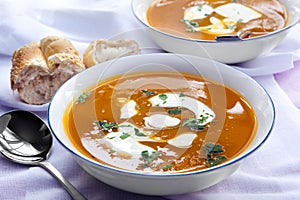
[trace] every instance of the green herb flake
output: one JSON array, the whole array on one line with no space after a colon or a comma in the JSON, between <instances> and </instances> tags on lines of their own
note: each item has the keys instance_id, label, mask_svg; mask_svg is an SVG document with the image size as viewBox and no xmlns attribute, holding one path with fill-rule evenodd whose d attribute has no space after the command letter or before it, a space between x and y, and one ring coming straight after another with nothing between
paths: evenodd
<instances>
[{"instance_id":1,"label":"green herb flake","mask_svg":"<svg viewBox=\"0 0 300 200\"><path fill-rule=\"evenodd\" d=\"M189 28L185 30L186 32L191 33L196 32L194 29L190 28Z\"/></svg>"},{"instance_id":2,"label":"green herb flake","mask_svg":"<svg viewBox=\"0 0 300 200\"><path fill-rule=\"evenodd\" d=\"M141 90L146 96L150 96L156 94L154 91L142 90Z\"/></svg>"},{"instance_id":3,"label":"green herb flake","mask_svg":"<svg viewBox=\"0 0 300 200\"><path fill-rule=\"evenodd\" d=\"M110 148L109 153L115 153L116 151L112 149L111 150Z\"/></svg>"},{"instance_id":4,"label":"green herb flake","mask_svg":"<svg viewBox=\"0 0 300 200\"><path fill-rule=\"evenodd\" d=\"M118 127L132 127L132 125L128 124L124 124L122 125L118 125Z\"/></svg>"},{"instance_id":5,"label":"green herb flake","mask_svg":"<svg viewBox=\"0 0 300 200\"><path fill-rule=\"evenodd\" d=\"M192 130L197 131L204 130L206 127L207 126L201 123L201 120L194 118L190 118L184 122L183 125L183 126L187 126L188 127Z\"/></svg>"},{"instance_id":6,"label":"green herb flake","mask_svg":"<svg viewBox=\"0 0 300 200\"><path fill-rule=\"evenodd\" d=\"M189 21L190 25L193 27L198 27L200 25L196 22L194 21Z\"/></svg>"},{"instance_id":7,"label":"green herb flake","mask_svg":"<svg viewBox=\"0 0 300 200\"><path fill-rule=\"evenodd\" d=\"M185 97L185 94L181 92L179 95L179 97Z\"/></svg>"},{"instance_id":8,"label":"green herb flake","mask_svg":"<svg viewBox=\"0 0 300 200\"><path fill-rule=\"evenodd\" d=\"M211 143L206 143L204 149L206 154L209 155L214 155L219 154L224 152L222 145Z\"/></svg>"},{"instance_id":9,"label":"green herb flake","mask_svg":"<svg viewBox=\"0 0 300 200\"><path fill-rule=\"evenodd\" d=\"M166 94L159 94L159 96L158 96L163 102L164 105L167 101L166 101L168 97Z\"/></svg>"},{"instance_id":10,"label":"green herb flake","mask_svg":"<svg viewBox=\"0 0 300 200\"><path fill-rule=\"evenodd\" d=\"M172 164L168 164L166 165L165 165L161 168L164 169L168 169L172 168Z\"/></svg>"},{"instance_id":11,"label":"green herb flake","mask_svg":"<svg viewBox=\"0 0 300 200\"><path fill-rule=\"evenodd\" d=\"M205 123L207 120L211 115L208 113L204 113L200 115L198 119L200 121L198 122L202 124Z\"/></svg>"},{"instance_id":12,"label":"green herb flake","mask_svg":"<svg viewBox=\"0 0 300 200\"><path fill-rule=\"evenodd\" d=\"M222 145L218 144L210 143L206 143L204 147L204 150L207 156L206 161L208 167L212 167L220 164L226 160L227 160L227 157L222 155L219 155L225 152Z\"/></svg>"},{"instance_id":13,"label":"green herb flake","mask_svg":"<svg viewBox=\"0 0 300 200\"><path fill-rule=\"evenodd\" d=\"M226 28L231 30L235 30L236 28L236 26L234 25L226 25Z\"/></svg>"},{"instance_id":14,"label":"green herb flake","mask_svg":"<svg viewBox=\"0 0 300 200\"><path fill-rule=\"evenodd\" d=\"M202 11L202 6L200 4L197 9L198 11Z\"/></svg>"},{"instance_id":15,"label":"green herb flake","mask_svg":"<svg viewBox=\"0 0 300 200\"><path fill-rule=\"evenodd\" d=\"M85 101L90 95L90 93L87 93L85 92L83 93L78 97L76 101L77 103L81 103L85 102Z\"/></svg>"},{"instance_id":16,"label":"green herb flake","mask_svg":"<svg viewBox=\"0 0 300 200\"><path fill-rule=\"evenodd\" d=\"M193 28L198 27L199 27L199 26L198 22L193 21L191 20L181 19L180 21L185 23L187 27L186 32L193 32L197 31Z\"/></svg>"},{"instance_id":17,"label":"green herb flake","mask_svg":"<svg viewBox=\"0 0 300 200\"><path fill-rule=\"evenodd\" d=\"M112 122L102 121L100 120L95 123L102 129L102 130L107 131L114 129L119 128L119 127L116 122Z\"/></svg>"},{"instance_id":18,"label":"green herb flake","mask_svg":"<svg viewBox=\"0 0 300 200\"><path fill-rule=\"evenodd\" d=\"M123 132L122 131L122 136L121 134L120 139L124 140L125 139L131 136L129 133Z\"/></svg>"},{"instance_id":19,"label":"green herb flake","mask_svg":"<svg viewBox=\"0 0 300 200\"><path fill-rule=\"evenodd\" d=\"M181 109L177 108L173 109L169 109L168 111L168 114L173 115L181 114Z\"/></svg>"},{"instance_id":20,"label":"green herb flake","mask_svg":"<svg viewBox=\"0 0 300 200\"><path fill-rule=\"evenodd\" d=\"M243 19L238 19L237 23L242 23L243 21Z\"/></svg>"},{"instance_id":21,"label":"green herb flake","mask_svg":"<svg viewBox=\"0 0 300 200\"><path fill-rule=\"evenodd\" d=\"M135 135L138 136L144 137L147 136L143 133L138 130L140 129L134 128Z\"/></svg>"},{"instance_id":22,"label":"green herb flake","mask_svg":"<svg viewBox=\"0 0 300 200\"><path fill-rule=\"evenodd\" d=\"M142 151L142 158L144 158L147 162L151 162L157 158L160 154L161 153L157 151L153 151L151 152L153 153L149 154L148 150L144 150L146 151Z\"/></svg>"},{"instance_id":23,"label":"green herb flake","mask_svg":"<svg viewBox=\"0 0 300 200\"><path fill-rule=\"evenodd\" d=\"M161 153L157 151L153 151L151 152L153 153L149 154L148 150L145 150L141 152L141 156L144 160L145 162L142 167L144 168L149 167L149 166L151 163L152 162L156 159L157 159L158 155L159 157Z\"/></svg>"}]
</instances>

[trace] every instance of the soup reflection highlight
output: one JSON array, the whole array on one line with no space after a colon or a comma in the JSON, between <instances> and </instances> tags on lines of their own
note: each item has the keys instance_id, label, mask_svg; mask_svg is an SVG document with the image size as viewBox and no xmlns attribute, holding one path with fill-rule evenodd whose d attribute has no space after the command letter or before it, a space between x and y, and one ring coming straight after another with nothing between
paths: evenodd
<instances>
[{"instance_id":1,"label":"soup reflection highlight","mask_svg":"<svg viewBox=\"0 0 300 200\"><path fill-rule=\"evenodd\" d=\"M85 91L71 103L64 113L64 127L70 140L79 151L91 159L106 165L110 165L119 168L132 171L163 173L180 173L204 169L218 165L237 156L247 148L255 136L257 124L255 112L249 103L241 94L222 84L192 74L173 72L149 72L145 73L132 73L121 76L116 76L100 82L94 87Z\"/></svg>"}]
</instances>

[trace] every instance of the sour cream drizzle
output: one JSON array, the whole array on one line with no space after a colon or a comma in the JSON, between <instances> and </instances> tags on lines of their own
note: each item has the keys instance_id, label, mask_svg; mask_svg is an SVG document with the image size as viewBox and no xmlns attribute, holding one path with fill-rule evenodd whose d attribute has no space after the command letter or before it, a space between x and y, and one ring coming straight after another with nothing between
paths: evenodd
<instances>
[{"instance_id":1,"label":"sour cream drizzle","mask_svg":"<svg viewBox=\"0 0 300 200\"><path fill-rule=\"evenodd\" d=\"M192 27L192 31L199 31L215 35L220 35L233 33L235 31L237 23L241 22L244 23L254 19L260 18L263 15L257 11L242 4L236 3L228 3L213 9L210 5L199 5L190 7L184 10L184 20L191 29ZM198 26L197 22L192 22L195 20L200 20L208 17L212 25L204 26ZM216 17L209 17L214 12L225 18L221 19Z\"/></svg>"}]
</instances>

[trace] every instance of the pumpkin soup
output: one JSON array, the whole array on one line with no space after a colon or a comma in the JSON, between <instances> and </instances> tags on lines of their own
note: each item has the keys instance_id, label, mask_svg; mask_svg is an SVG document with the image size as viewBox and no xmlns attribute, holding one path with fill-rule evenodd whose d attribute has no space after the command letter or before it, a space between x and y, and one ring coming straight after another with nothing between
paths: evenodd
<instances>
[{"instance_id":1,"label":"pumpkin soup","mask_svg":"<svg viewBox=\"0 0 300 200\"><path fill-rule=\"evenodd\" d=\"M166 173L176 173L199 170L218 165L235 157L245 150L255 136L257 123L256 116L252 107L243 96L227 86L192 74L173 72L148 72L146 73L131 73L117 76L101 81L94 87L85 91L69 105L65 112L64 119L64 127L70 140L79 151L98 162L118 168L134 171Z\"/></svg>"}]
</instances>

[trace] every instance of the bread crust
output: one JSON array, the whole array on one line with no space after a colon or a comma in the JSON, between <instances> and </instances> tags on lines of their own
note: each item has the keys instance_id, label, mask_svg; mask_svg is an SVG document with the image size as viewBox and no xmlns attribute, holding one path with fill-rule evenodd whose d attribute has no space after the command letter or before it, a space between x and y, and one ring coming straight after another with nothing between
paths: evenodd
<instances>
[{"instance_id":1,"label":"bread crust","mask_svg":"<svg viewBox=\"0 0 300 200\"><path fill-rule=\"evenodd\" d=\"M63 38L59 38L54 36L49 36L47 37L42 39L40 42L41 49L46 59L46 60L51 56L55 54L62 53L73 54L79 57L79 53L75 48L72 43L68 40Z\"/></svg>"},{"instance_id":2,"label":"bread crust","mask_svg":"<svg viewBox=\"0 0 300 200\"><path fill-rule=\"evenodd\" d=\"M83 63L84 63L86 67L90 67L98 63L99 63L112 59L120 57L132 55L137 54L139 54L141 51L137 42L133 40L128 40L124 39L120 40L109 40L100 39L92 41L85 51L83 57Z\"/></svg>"},{"instance_id":3,"label":"bread crust","mask_svg":"<svg viewBox=\"0 0 300 200\"><path fill-rule=\"evenodd\" d=\"M41 40L39 44L32 42L17 50L13 53L11 61L12 61L12 65L10 77L12 90L17 90L21 100L29 104L40 105L49 102L56 90L67 80L74 75L85 69L84 65L77 51L70 41L54 36L49 36Z\"/></svg>"},{"instance_id":4,"label":"bread crust","mask_svg":"<svg viewBox=\"0 0 300 200\"><path fill-rule=\"evenodd\" d=\"M49 70L48 69L47 63L41 50L36 42L32 42L19 49L14 52L12 58L11 57L12 66L10 74L10 79L12 91L22 86L21 82L23 81L24 82L19 75L20 75L25 68L32 67L34 68L37 67L45 71Z\"/></svg>"},{"instance_id":5,"label":"bread crust","mask_svg":"<svg viewBox=\"0 0 300 200\"><path fill-rule=\"evenodd\" d=\"M61 38L57 37L58 36L48 36L46 37L41 39L40 42L40 47L43 53L44 51L45 53L45 50L48 46L49 44Z\"/></svg>"}]
</instances>

